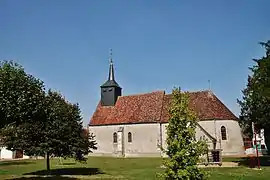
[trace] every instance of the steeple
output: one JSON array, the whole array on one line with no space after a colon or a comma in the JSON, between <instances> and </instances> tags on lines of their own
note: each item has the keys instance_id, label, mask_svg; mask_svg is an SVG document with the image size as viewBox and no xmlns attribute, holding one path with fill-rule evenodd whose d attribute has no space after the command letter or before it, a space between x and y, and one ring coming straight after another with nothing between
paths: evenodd
<instances>
[{"instance_id":1,"label":"steeple","mask_svg":"<svg viewBox=\"0 0 270 180\"><path fill-rule=\"evenodd\" d=\"M115 80L114 72L114 68L112 56L112 49L110 49L109 64L109 73L108 80L102 85L101 86L101 104L104 106L114 106L117 100L118 96L121 96L121 91L122 89Z\"/></svg>"},{"instance_id":2,"label":"steeple","mask_svg":"<svg viewBox=\"0 0 270 180\"><path fill-rule=\"evenodd\" d=\"M114 81L115 77L114 79L114 69L113 64L112 53L112 49L110 49L110 55L109 60L110 64L109 71L109 75L108 80L110 81Z\"/></svg>"}]
</instances>

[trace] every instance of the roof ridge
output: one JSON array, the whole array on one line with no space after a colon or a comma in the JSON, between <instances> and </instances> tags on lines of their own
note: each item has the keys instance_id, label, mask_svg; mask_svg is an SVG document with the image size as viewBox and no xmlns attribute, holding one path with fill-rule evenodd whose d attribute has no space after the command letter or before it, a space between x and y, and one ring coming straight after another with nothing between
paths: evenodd
<instances>
[{"instance_id":1,"label":"roof ridge","mask_svg":"<svg viewBox=\"0 0 270 180\"><path fill-rule=\"evenodd\" d=\"M196 93L210 93L215 94L210 90L199 90L197 91L183 91L181 92L186 92L191 94ZM172 95L172 93L167 93L169 94L164 94L167 95Z\"/></svg>"},{"instance_id":2,"label":"roof ridge","mask_svg":"<svg viewBox=\"0 0 270 180\"><path fill-rule=\"evenodd\" d=\"M158 90L156 91L148 92L135 94L125 95L119 96L119 98L124 97L138 96L151 94L158 93L165 93L165 91L163 90Z\"/></svg>"},{"instance_id":3,"label":"roof ridge","mask_svg":"<svg viewBox=\"0 0 270 180\"><path fill-rule=\"evenodd\" d=\"M198 90L196 91L187 91L185 92L193 93L206 92L213 92L210 90Z\"/></svg>"}]
</instances>

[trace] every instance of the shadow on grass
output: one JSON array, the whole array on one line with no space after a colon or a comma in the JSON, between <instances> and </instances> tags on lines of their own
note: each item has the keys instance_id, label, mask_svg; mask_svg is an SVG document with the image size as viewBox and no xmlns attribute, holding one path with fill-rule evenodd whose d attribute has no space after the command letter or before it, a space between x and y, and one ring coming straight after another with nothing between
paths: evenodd
<instances>
[{"instance_id":1,"label":"shadow on grass","mask_svg":"<svg viewBox=\"0 0 270 180\"><path fill-rule=\"evenodd\" d=\"M37 175L41 176L44 175L48 175L48 174L57 176L66 175L89 175L104 174L100 169L96 168L85 168L81 167L83 168L65 168L53 169L49 172L45 170L38 171L34 172L26 173L23 175Z\"/></svg>"},{"instance_id":2,"label":"shadow on grass","mask_svg":"<svg viewBox=\"0 0 270 180\"><path fill-rule=\"evenodd\" d=\"M251 167L257 166L258 163L257 158L258 157L244 157L246 158L241 158L238 160L232 161L238 163L240 167L241 166L250 166L248 167L252 166ZM260 166L270 166L270 156L262 156L260 157L259 158Z\"/></svg>"},{"instance_id":3,"label":"shadow on grass","mask_svg":"<svg viewBox=\"0 0 270 180\"><path fill-rule=\"evenodd\" d=\"M19 165L23 165L34 164L34 162L28 161L21 161L17 160L19 161L4 161L0 162L0 166L6 166Z\"/></svg>"},{"instance_id":4,"label":"shadow on grass","mask_svg":"<svg viewBox=\"0 0 270 180\"><path fill-rule=\"evenodd\" d=\"M78 180L77 178L69 177L53 176L49 176L47 177L23 177L19 178L7 179L10 180Z\"/></svg>"}]
</instances>

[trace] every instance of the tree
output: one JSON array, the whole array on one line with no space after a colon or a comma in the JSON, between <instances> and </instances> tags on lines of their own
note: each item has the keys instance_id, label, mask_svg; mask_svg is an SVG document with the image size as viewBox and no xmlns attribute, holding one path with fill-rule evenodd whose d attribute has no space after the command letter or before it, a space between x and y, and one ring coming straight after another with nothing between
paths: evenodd
<instances>
[{"instance_id":1,"label":"tree","mask_svg":"<svg viewBox=\"0 0 270 180\"><path fill-rule=\"evenodd\" d=\"M46 163L47 171L50 171L50 158L51 156L68 158L66 157L74 158L79 161L84 161L87 159L83 156L88 154L93 151L90 149L96 149L96 143L93 135L89 135L83 127L82 124L82 120L80 110L78 104L72 104L65 100L60 93L54 92L49 90L47 94L43 105L44 111L44 115L41 119L27 122L18 126L14 130L14 127L9 127L4 131L5 139L5 144L10 148L16 146L16 142L20 148L24 149L25 153L30 156L41 156L46 157Z\"/></svg>"},{"instance_id":2,"label":"tree","mask_svg":"<svg viewBox=\"0 0 270 180\"><path fill-rule=\"evenodd\" d=\"M44 87L43 82L29 74L26 73L21 65L12 61L1 61L0 64L0 119L1 117L0 125L0 129L2 128L7 124L13 123L18 124L28 121L30 119L36 118L39 114L40 108L40 104L43 98L44 94Z\"/></svg>"},{"instance_id":3,"label":"tree","mask_svg":"<svg viewBox=\"0 0 270 180\"><path fill-rule=\"evenodd\" d=\"M259 43L265 48L265 56L259 59L254 59L255 65L249 68L251 71L251 75L248 76L248 81L246 87L242 92L243 96L242 100L237 100L241 108L240 120L240 124L245 133L252 137L252 131L251 127L253 122L255 126L257 131L260 129L264 128L266 144L269 149L270 145L270 120L269 122L270 116L270 41L266 42Z\"/></svg>"},{"instance_id":4,"label":"tree","mask_svg":"<svg viewBox=\"0 0 270 180\"><path fill-rule=\"evenodd\" d=\"M37 119L39 118L41 110L42 110L41 103L43 100L45 95L44 90L44 86L42 81L25 72L24 68L19 64L12 61L0 61L0 119L0 146L5 146L3 140L4 138L2 132L3 128L10 130L14 130L18 126L30 120ZM11 150L21 150L20 145L23 142L19 140L21 139L15 138L18 135L14 133L13 137L15 146L8 148Z\"/></svg>"},{"instance_id":5,"label":"tree","mask_svg":"<svg viewBox=\"0 0 270 180\"><path fill-rule=\"evenodd\" d=\"M204 173L197 167L197 163L199 160L200 155L204 154L207 147L206 143L200 140L196 140L195 138L197 119L194 112L191 111L188 107L188 102L189 96L187 92L181 92L180 87L179 89L175 88L172 93L173 96L169 111L170 115L169 123L167 129L167 140L166 138L167 148L166 153L168 157L164 164L166 168L164 175L165 179L172 180L186 180L190 179L197 180L206 179Z\"/></svg>"},{"instance_id":6,"label":"tree","mask_svg":"<svg viewBox=\"0 0 270 180\"><path fill-rule=\"evenodd\" d=\"M80 109L78 104L72 104L65 100L60 93L57 93L49 90L47 94L45 93L45 89L42 81L25 72L22 66L12 61L2 61L0 68L0 135L1 145L12 151L17 150L22 150L26 155L33 156L46 156L47 166L47 170L50 170L50 156L65 157L72 157L80 161L85 161L84 155L88 155L88 153L92 152L91 149L96 149L96 143L94 140L94 136L86 133L85 129L83 129Z\"/></svg>"}]
</instances>

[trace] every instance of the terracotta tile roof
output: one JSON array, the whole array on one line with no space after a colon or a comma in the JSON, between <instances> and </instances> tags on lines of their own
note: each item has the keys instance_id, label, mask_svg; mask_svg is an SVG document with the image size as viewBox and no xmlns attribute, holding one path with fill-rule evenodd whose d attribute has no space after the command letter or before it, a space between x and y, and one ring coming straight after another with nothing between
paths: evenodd
<instances>
[{"instance_id":1,"label":"terracotta tile roof","mask_svg":"<svg viewBox=\"0 0 270 180\"><path fill-rule=\"evenodd\" d=\"M113 124L136 123L165 122L168 122L169 116L168 109L172 96L171 94L166 95L164 91L158 91L150 93L136 95L124 96L119 96L115 106L101 106L100 101L90 121L89 125L100 125ZM230 119L237 120L237 118L216 96L210 91L201 91L197 92L190 92L190 108L196 112L197 116L200 120L215 119Z\"/></svg>"}]
</instances>

